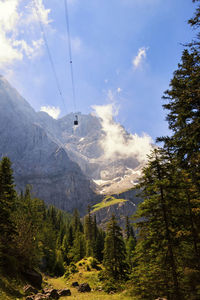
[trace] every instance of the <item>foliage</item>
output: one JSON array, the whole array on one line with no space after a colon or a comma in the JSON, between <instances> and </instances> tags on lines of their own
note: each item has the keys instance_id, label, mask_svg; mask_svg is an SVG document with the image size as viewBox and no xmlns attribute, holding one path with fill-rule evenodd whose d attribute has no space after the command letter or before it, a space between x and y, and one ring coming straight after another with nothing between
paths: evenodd
<instances>
[{"instance_id":1,"label":"foliage","mask_svg":"<svg viewBox=\"0 0 200 300\"><path fill-rule=\"evenodd\" d=\"M165 93L163 98L167 103L162 106L168 110L167 120L172 133L170 137L161 137L156 140L163 143L163 147L155 149L149 157L148 163L144 170L139 186L144 201L140 206L135 216L137 228L139 232L138 239L133 259L132 281L134 286L133 293L140 299L155 299L158 295L170 299L199 299L200 289L200 200L200 128L200 101L199 84L200 72L199 33L197 33L197 39L191 42L183 52L181 61L170 83L170 87ZM199 29L199 18L200 6L198 5L195 17L188 22L195 28Z\"/></svg>"},{"instance_id":2,"label":"foliage","mask_svg":"<svg viewBox=\"0 0 200 300\"><path fill-rule=\"evenodd\" d=\"M123 240L121 229L118 225L114 215L113 215L111 219L108 223L107 228L105 240L104 253L103 264L105 268L109 278L118 279L122 279L126 278L127 270L127 265L125 261L126 255L126 251L125 244Z\"/></svg>"},{"instance_id":3,"label":"foliage","mask_svg":"<svg viewBox=\"0 0 200 300\"><path fill-rule=\"evenodd\" d=\"M13 256L14 248L14 243L15 229L15 225L12 218L12 214L15 208L16 204L16 193L14 187L13 172L11 168L11 163L8 157L4 157L0 163L0 265L7 269L10 260Z\"/></svg>"},{"instance_id":4,"label":"foliage","mask_svg":"<svg viewBox=\"0 0 200 300\"><path fill-rule=\"evenodd\" d=\"M96 216L94 215L92 216L90 212L90 207L88 207L88 215L85 216L84 221L84 233L86 244L86 255L87 257L91 256L95 258L100 261L102 261L103 257L104 241L105 236L104 232L100 229L98 227L96 223Z\"/></svg>"},{"instance_id":5,"label":"foliage","mask_svg":"<svg viewBox=\"0 0 200 300\"><path fill-rule=\"evenodd\" d=\"M106 293L115 292L117 291L116 282L112 279L113 280L106 281L103 286L103 289Z\"/></svg>"}]
</instances>

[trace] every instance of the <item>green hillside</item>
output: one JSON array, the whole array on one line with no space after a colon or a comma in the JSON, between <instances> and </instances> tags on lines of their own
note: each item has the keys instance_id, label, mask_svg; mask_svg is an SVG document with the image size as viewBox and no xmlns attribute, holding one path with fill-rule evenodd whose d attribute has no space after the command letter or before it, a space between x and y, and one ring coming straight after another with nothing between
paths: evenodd
<instances>
[{"instance_id":1,"label":"green hillside","mask_svg":"<svg viewBox=\"0 0 200 300\"><path fill-rule=\"evenodd\" d=\"M103 200L103 201L97 204L92 207L92 211L91 212L93 213L103 208L114 205L120 203L128 201L124 199L118 199L112 196L106 196Z\"/></svg>"}]
</instances>

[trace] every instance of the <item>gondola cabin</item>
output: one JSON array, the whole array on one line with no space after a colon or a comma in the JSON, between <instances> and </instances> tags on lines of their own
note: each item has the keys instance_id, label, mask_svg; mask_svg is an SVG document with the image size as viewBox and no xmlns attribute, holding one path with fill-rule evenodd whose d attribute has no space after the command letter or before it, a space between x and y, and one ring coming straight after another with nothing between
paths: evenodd
<instances>
[{"instance_id":1,"label":"gondola cabin","mask_svg":"<svg viewBox=\"0 0 200 300\"><path fill-rule=\"evenodd\" d=\"M75 115L74 124L76 127L78 124L78 117L79 116Z\"/></svg>"}]
</instances>

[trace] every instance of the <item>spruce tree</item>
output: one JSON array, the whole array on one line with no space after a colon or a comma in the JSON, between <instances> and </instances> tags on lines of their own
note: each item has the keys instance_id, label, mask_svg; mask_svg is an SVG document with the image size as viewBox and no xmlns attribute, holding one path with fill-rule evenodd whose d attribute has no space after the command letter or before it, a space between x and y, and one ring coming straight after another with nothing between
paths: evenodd
<instances>
[{"instance_id":1,"label":"spruce tree","mask_svg":"<svg viewBox=\"0 0 200 300\"><path fill-rule=\"evenodd\" d=\"M94 224L93 219L90 212L90 206L88 206L88 215L85 216L84 221L84 232L86 243L86 255L87 257L92 256L94 256L94 250L95 238L96 228L94 228Z\"/></svg>"},{"instance_id":2,"label":"spruce tree","mask_svg":"<svg viewBox=\"0 0 200 300\"><path fill-rule=\"evenodd\" d=\"M13 239L15 235L15 225L13 221L12 214L15 209L16 201L16 193L14 187L14 183L13 172L11 168L11 162L8 157L4 157L0 163L0 247L1 263L5 266L7 265L10 256L14 255L14 250Z\"/></svg>"},{"instance_id":3,"label":"spruce tree","mask_svg":"<svg viewBox=\"0 0 200 300\"><path fill-rule=\"evenodd\" d=\"M15 250L18 261L20 261L20 269L33 268L37 266L42 256L42 248L38 246L41 245L42 247L41 240L43 237L42 233L45 226L44 221L45 209L44 202L36 198L32 198L31 194L31 190L30 186L27 186L24 194L17 198L17 206L15 212L13 216L16 226L16 232L17 234L14 239L15 243Z\"/></svg>"},{"instance_id":4,"label":"spruce tree","mask_svg":"<svg viewBox=\"0 0 200 300\"><path fill-rule=\"evenodd\" d=\"M86 243L83 232L77 231L74 240L73 245L70 251L69 255L73 261L73 262L77 262L83 258L85 256L86 252Z\"/></svg>"},{"instance_id":5,"label":"spruce tree","mask_svg":"<svg viewBox=\"0 0 200 300\"><path fill-rule=\"evenodd\" d=\"M181 246L177 234L182 227L185 210L185 205L177 188L175 180L176 170L171 163L170 159L165 151L156 149L149 158L148 164L144 169L144 174L139 185L144 201L140 206L136 216L139 220L136 224L139 230L138 242L136 247L135 266L133 270L133 275L135 283L135 294L138 288L138 294L145 299L153 299L158 295L168 296L171 299L181 299L180 284L180 280L178 272L177 260L180 254ZM176 194L176 202L173 200Z\"/></svg>"},{"instance_id":6,"label":"spruce tree","mask_svg":"<svg viewBox=\"0 0 200 300\"><path fill-rule=\"evenodd\" d=\"M73 213L73 216L71 224L73 229L73 233L75 237L76 232L83 232L83 228L82 224L80 220L80 216L79 213L77 209L75 209Z\"/></svg>"},{"instance_id":7,"label":"spruce tree","mask_svg":"<svg viewBox=\"0 0 200 300\"><path fill-rule=\"evenodd\" d=\"M199 228L200 210L200 131L200 97L199 90L200 68L200 35L199 31L200 21L200 5L198 5L195 15L189 22L192 27L197 30L197 39L192 41L183 52L180 63L170 83L170 89L166 91L163 98L167 103L163 105L164 109L168 110L167 118L172 134L170 137L162 137L157 140L164 142L164 148L168 150L175 158L178 168L182 170L182 185L183 197L187 197L187 211L189 211L189 223L187 229L190 231L193 243L193 248L195 252L197 268L200 272L200 232ZM196 3L200 1L192 1Z\"/></svg>"},{"instance_id":8,"label":"spruce tree","mask_svg":"<svg viewBox=\"0 0 200 300\"><path fill-rule=\"evenodd\" d=\"M127 273L127 265L125 261L126 256L126 252L125 243L124 243L121 229L118 225L115 216L113 215L111 219L108 223L106 233L104 251L103 264L109 277L117 280L125 278Z\"/></svg>"}]
</instances>

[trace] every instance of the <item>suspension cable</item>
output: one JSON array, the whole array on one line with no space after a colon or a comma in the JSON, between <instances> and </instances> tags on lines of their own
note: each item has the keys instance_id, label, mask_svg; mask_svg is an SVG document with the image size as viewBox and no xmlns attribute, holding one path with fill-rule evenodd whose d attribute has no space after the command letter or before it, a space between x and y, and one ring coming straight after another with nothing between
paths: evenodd
<instances>
[{"instance_id":1,"label":"suspension cable","mask_svg":"<svg viewBox=\"0 0 200 300\"><path fill-rule=\"evenodd\" d=\"M66 108L65 103L61 89L58 78L56 71L56 70L52 56L50 50L46 36L43 24L42 23L42 22L39 10L37 4L36 0L32 0L34 5L35 9L38 19L40 27L42 34L42 35L46 48L49 60L52 70L55 80L58 92L62 100L63 104L66 110Z\"/></svg>"},{"instance_id":2,"label":"suspension cable","mask_svg":"<svg viewBox=\"0 0 200 300\"><path fill-rule=\"evenodd\" d=\"M64 0L65 8L65 18L67 27L68 43L69 58L70 62L71 77L72 87L73 98L74 108L75 113L76 111L76 96L75 91L74 74L73 70L72 53L71 43L70 30L69 21L69 17L67 1L68 0Z\"/></svg>"}]
</instances>

